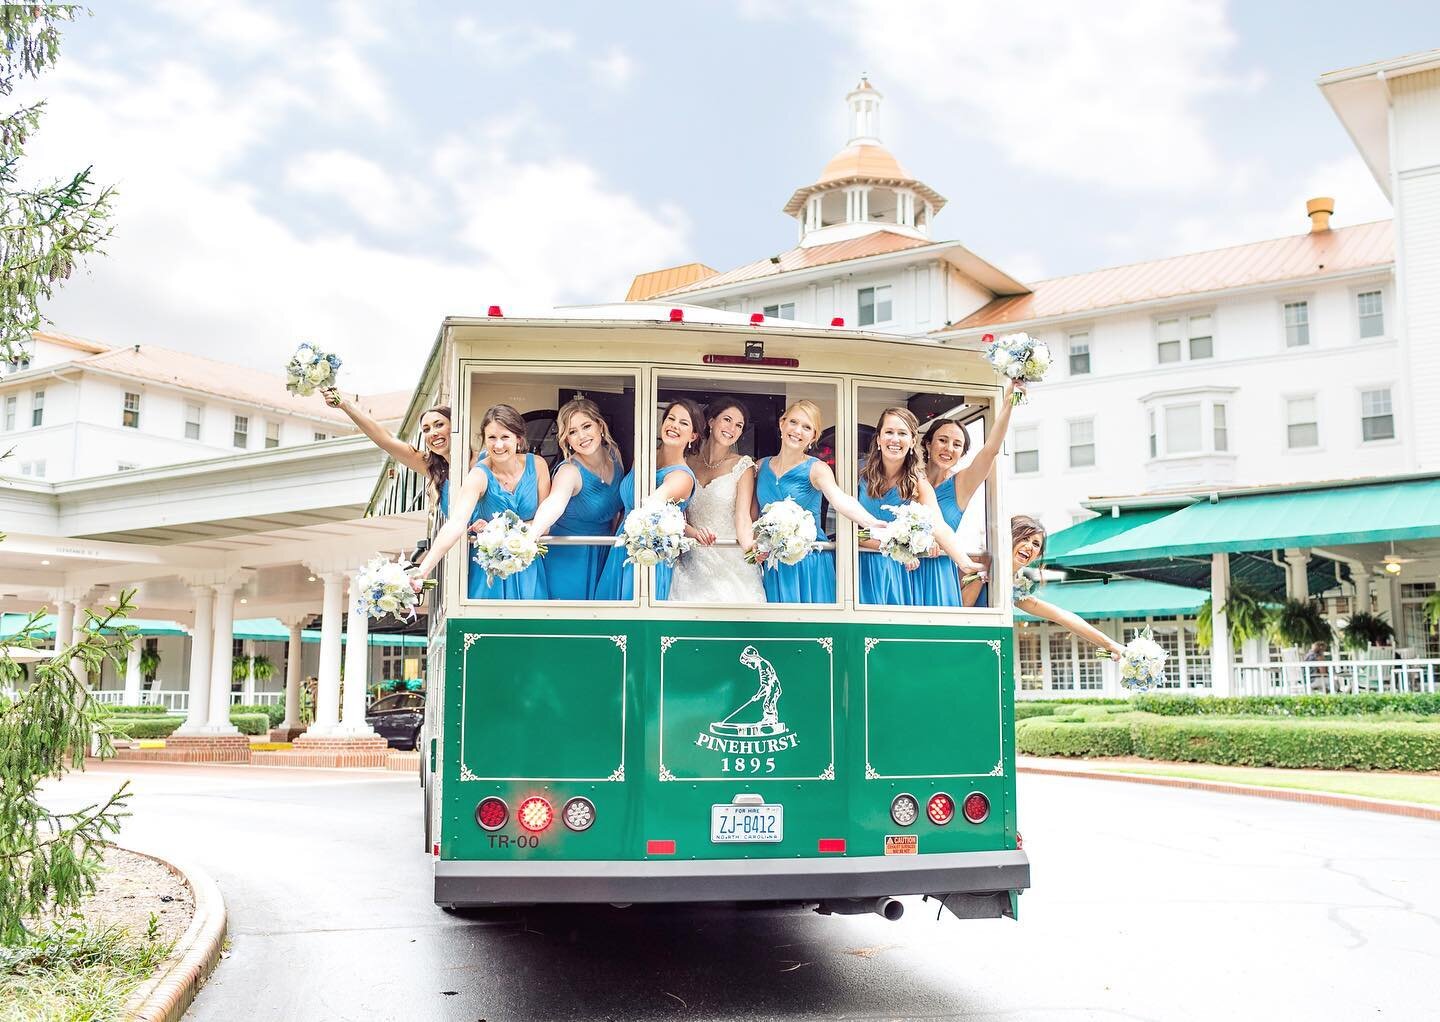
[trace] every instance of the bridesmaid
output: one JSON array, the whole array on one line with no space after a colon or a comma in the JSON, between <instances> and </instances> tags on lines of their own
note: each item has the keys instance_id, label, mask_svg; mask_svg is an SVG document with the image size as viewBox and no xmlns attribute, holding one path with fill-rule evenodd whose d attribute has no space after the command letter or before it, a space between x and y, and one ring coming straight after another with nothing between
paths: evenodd
<instances>
[{"instance_id":1,"label":"bridesmaid","mask_svg":"<svg viewBox=\"0 0 1440 1022\"><path fill-rule=\"evenodd\" d=\"M825 537L820 513L822 495L841 514L865 528L877 528L881 523L855 499L841 490L830 467L807 453L821 433L823 420L819 407L813 401L803 399L793 403L782 415L779 425L781 452L777 455L762 459L757 469L756 497L759 509L790 496L816 520L817 536ZM764 571L762 579L768 603L836 603L836 577L833 551L813 551L795 565L777 564Z\"/></svg>"},{"instance_id":2,"label":"bridesmaid","mask_svg":"<svg viewBox=\"0 0 1440 1022\"><path fill-rule=\"evenodd\" d=\"M347 399L336 388L327 388L321 391L327 404L344 412L367 437L397 462L428 479L427 495L442 519L447 513L449 498L448 480L451 461L451 408L447 405L438 405L425 410L421 416L419 446L411 446L382 427L366 412Z\"/></svg>"},{"instance_id":3,"label":"bridesmaid","mask_svg":"<svg viewBox=\"0 0 1440 1022\"><path fill-rule=\"evenodd\" d=\"M531 517L551 488L550 474L543 460L526 451L525 419L512 406L500 404L487 409L480 424L486 456L468 473L453 499L452 513L419 566L419 577L427 577L447 551L466 533L468 526L485 521L509 509L524 519ZM469 565L467 590L470 600L540 600L549 599L544 561L538 557L525 571L493 582L471 558Z\"/></svg>"},{"instance_id":4,"label":"bridesmaid","mask_svg":"<svg viewBox=\"0 0 1440 1022\"><path fill-rule=\"evenodd\" d=\"M666 408L660 427L656 462L655 489L648 499L676 502L683 512L696 487L695 475L686 462L686 457L698 446L701 411L694 402L683 398L671 402ZM610 549L597 589L596 599L629 600L634 597L634 565L625 563L627 552L622 544ZM656 566L656 600L668 600L673 575L673 567L662 564ZM624 504L621 520L633 509L636 495L633 467L620 487Z\"/></svg>"},{"instance_id":5,"label":"bridesmaid","mask_svg":"<svg viewBox=\"0 0 1440 1022\"><path fill-rule=\"evenodd\" d=\"M1014 406L1012 399L1016 384L1011 379L1008 383L993 425L984 445L969 465L957 471L956 467L969 451L970 439L962 424L949 418L935 420L929 426L926 436L926 476L934 490L942 517L951 530L958 530L964 511L984 480L989 477L1005 440ZM958 607L962 605L959 580L961 574L948 559L932 556L922 560L918 569L908 577L915 605Z\"/></svg>"},{"instance_id":6,"label":"bridesmaid","mask_svg":"<svg viewBox=\"0 0 1440 1022\"><path fill-rule=\"evenodd\" d=\"M619 449L597 405L585 397L575 397L557 412L558 442L567 459L557 467L548 498L543 500L531 523L537 535L599 537L612 536L622 507L621 491L623 470ZM550 599L578 601L595 599L598 582L609 548L603 545L553 545L545 556Z\"/></svg>"},{"instance_id":7,"label":"bridesmaid","mask_svg":"<svg viewBox=\"0 0 1440 1022\"><path fill-rule=\"evenodd\" d=\"M980 567L965 555L954 533L942 517L933 488L924 475L922 463L916 444L919 431L918 419L905 407L891 407L882 411L861 472L860 503L868 513L884 521L892 521L894 516L883 508L913 502L922 504L931 511L935 524L934 533L937 545L965 572L979 571ZM908 566L882 554L870 553L859 557L859 598L861 603L888 605L913 605L916 592L907 576L918 569L919 562ZM876 539L863 539L860 546L877 551L881 545Z\"/></svg>"}]
</instances>

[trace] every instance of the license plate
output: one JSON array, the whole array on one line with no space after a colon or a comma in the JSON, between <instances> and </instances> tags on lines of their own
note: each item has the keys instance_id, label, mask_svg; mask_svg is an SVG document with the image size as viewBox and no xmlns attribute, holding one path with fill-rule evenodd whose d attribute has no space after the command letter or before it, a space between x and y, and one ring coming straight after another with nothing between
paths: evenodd
<instances>
[{"instance_id":1,"label":"license plate","mask_svg":"<svg viewBox=\"0 0 1440 1022\"><path fill-rule=\"evenodd\" d=\"M783 838L783 805L747 805L721 804L712 806L711 835L712 843L757 843L780 842Z\"/></svg>"}]
</instances>

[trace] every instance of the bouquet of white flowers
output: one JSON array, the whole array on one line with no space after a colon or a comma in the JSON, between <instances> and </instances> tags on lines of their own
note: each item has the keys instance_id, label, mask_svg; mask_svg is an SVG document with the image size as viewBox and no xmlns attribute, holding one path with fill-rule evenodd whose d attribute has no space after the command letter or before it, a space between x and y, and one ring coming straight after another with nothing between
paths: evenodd
<instances>
[{"instance_id":1,"label":"bouquet of white flowers","mask_svg":"<svg viewBox=\"0 0 1440 1022\"><path fill-rule=\"evenodd\" d=\"M1023 332L1004 335L997 339L991 334L984 335L982 339L988 343L986 358L995 367L1015 382L1015 389L1011 399L1013 404L1021 404L1025 399L1025 384L1041 381L1050 367L1052 359L1048 346L1043 342Z\"/></svg>"},{"instance_id":2,"label":"bouquet of white flowers","mask_svg":"<svg viewBox=\"0 0 1440 1022\"><path fill-rule=\"evenodd\" d=\"M811 552L820 548L814 516L790 497L766 504L753 527L755 544L745 555L745 560L752 564L760 563L759 557L764 554L764 566L771 569L777 564L795 565Z\"/></svg>"},{"instance_id":3,"label":"bouquet of white flowers","mask_svg":"<svg viewBox=\"0 0 1440 1022\"><path fill-rule=\"evenodd\" d=\"M1015 574L1012 585L1012 600L1017 601L1033 596L1036 583L1023 569ZM987 575L983 572L964 575L961 580L962 586L967 586L973 582L987 579Z\"/></svg>"},{"instance_id":4,"label":"bouquet of white flowers","mask_svg":"<svg viewBox=\"0 0 1440 1022\"><path fill-rule=\"evenodd\" d=\"M862 538L872 538L880 543L880 553L907 566L915 564L935 547L934 522L929 508L917 502L908 502L900 506L882 505L882 509L894 512L894 519L875 530L861 530Z\"/></svg>"},{"instance_id":5,"label":"bouquet of white flowers","mask_svg":"<svg viewBox=\"0 0 1440 1022\"><path fill-rule=\"evenodd\" d=\"M1165 675L1165 664L1168 654L1153 638L1151 630L1147 628L1125 645L1122 653L1118 655L1108 650L1097 651L1097 659L1117 659L1120 665L1121 681L1126 688L1138 691L1144 691L1164 681Z\"/></svg>"},{"instance_id":6,"label":"bouquet of white flowers","mask_svg":"<svg viewBox=\"0 0 1440 1022\"><path fill-rule=\"evenodd\" d=\"M358 571L354 584L356 595L356 609L374 619L379 619L389 614L407 620L413 620L422 596L414 590L412 580L404 563L376 557ZM424 579L422 589L432 588L435 584L434 579Z\"/></svg>"},{"instance_id":7,"label":"bouquet of white flowers","mask_svg":"<svg viewBox=\"0 0 1440 1022\"><path fill-rule=\"evenodd\" d=\"M506 510L491 517L489 521L477 526L471 535L474 562L487 574L487 588L497 579L505 579L530 567L536 557L546 553L547 547L531 534L530 527L514 511Z\"/></svg>"},{"instance_id":8,"label":"bouquet of white flowers","mask_svg":"<svg viewBox=\"0 0 1440 1022\"><path fill-rule=\"evenodd\" d=\"M287 390L298 396L309 396L317 390L334 387L337 373L341 365L341 360L337 355L325 353L313 344L301 344L286 366Z\"/></svg>"},{"instance_id":9,"label":"bouquet of white flowers","mask_svg":"<svg viewBox=\"0 0 1440 1022\"><path fill-rule=\"evenodd\" d=\"M678 504L672 501L660 502L651 500L627 514L620 534L627 553L625 563L649 567L663 563L673 567L680 555L696 545L696 540L684 536L686 520Z\"/></svg>"}]
</instances>

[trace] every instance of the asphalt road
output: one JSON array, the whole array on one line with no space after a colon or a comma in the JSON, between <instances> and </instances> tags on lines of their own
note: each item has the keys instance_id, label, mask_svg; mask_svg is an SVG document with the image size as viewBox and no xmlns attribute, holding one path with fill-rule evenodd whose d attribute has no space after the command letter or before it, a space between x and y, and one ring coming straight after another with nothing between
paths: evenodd
<instances>
[{"instance_id":1,"label":"asphalt road","mask_svg":"<svg viewBox=\"0 0 1440 1022\"><path fill-rule=\"evenodd\" d=\"M130 776L137 794L121 839L142 849L186 855L211 871L226 896L232 948L185 1018L196 1020L405 1020L467 1022L518 1019L1029 1019L1281 1020L1440 1020L1440 824L1322 807L1105 782L1021 776L1019 805L1035 887L1021 899L1021 919L959 922L911 898L899 923L868 917L630 909L534 910L483 920L452 918L430 904L430 860L419 848L419 792L413 775L110 763L50 787L52 805L74 807Z\"/></svg>"}]
</instances>

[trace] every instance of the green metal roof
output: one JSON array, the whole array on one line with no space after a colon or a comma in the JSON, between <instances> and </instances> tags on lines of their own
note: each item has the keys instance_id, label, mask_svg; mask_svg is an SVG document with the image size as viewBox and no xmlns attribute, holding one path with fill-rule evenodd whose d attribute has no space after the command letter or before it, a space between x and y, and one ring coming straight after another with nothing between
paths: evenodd
<instances>
[{"instance_id":1,"label":"green metal roof","mask_svg":"<svg viewBox=\"0 0 1440 1022\"><path fill-rule=\"evenodd\" d=\"M1323 547L1440 537L1440 477L1382 483L1224 496L1214 503L1200 501L1144 525L1074 549L1063 556L1064 564L1081 567L1150 559L1204 556L1219 552L1238 553L1298 547ZM1046 556L1049 562L1063 558Z\"/></svg>"},{"instance_id":2,"label":"green metal roof","mask_svg":"<svg viewBox=\"0 0 1440 1022\"><path fill-rule=\"evenodd\" d=\"M1139 527L1151 523L1172 513L1173 508L1155 508L1122 512L1118 515L1104 514L1081 522L1057 532L1048 538L1043 556L1047 562L1085 547L1100 543Z\"/></svg>"},{"instance_id":3,"label":"green metal roof","mask_svg":"<svg viewBox=\"0 0 1440 1022\"><path fill-rule=\"evenodd\" d=\"M1209 596L1208 591L1141 579L1115 579L1108 582L1093 581L1052 583L1039 588L1035 594L1038 598L1068 610L1087 620L1127 617L1164 616L1194 614ZM1016 611L1016 619L1038 620L1035 616Z\"/></svg>"}]
</instances>

